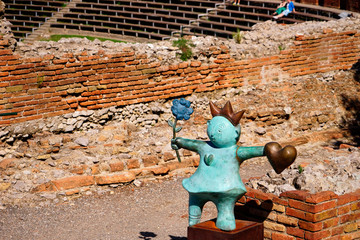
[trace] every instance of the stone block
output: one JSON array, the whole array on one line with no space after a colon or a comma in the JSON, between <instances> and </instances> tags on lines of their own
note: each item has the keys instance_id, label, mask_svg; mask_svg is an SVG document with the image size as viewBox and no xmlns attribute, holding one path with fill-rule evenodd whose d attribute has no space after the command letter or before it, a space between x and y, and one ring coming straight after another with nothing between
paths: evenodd
<instances>
[{"instance_id":1,"label":"stone block","mask_svg":"<svg viewBox=\"0 0 360 240\"><path fill-rule=\"evenodd\" d=\"M266 220L265 222L264 220L264 228L280 232L285 232L286 229L284 225L280 224L270 221Z\"/></svg>"},{"instance_id":2,"label":"stone block","mask_svg":"<svg viewBox=\"0 0 360 240\"><path fill-rule=\"evenodd\" d=\"M160 167L154 167L147 169L149 170L155 175L163 175L168 173L170 169L168 167L162 166L158 166Z\"/></svg>"},{"instance_id":3,"label":"stone block","mask_svg":"<svg viewBox=\"0 0 360 240\"><path fill-rule=\"evenodd\" d=\"M57 180L52 181L55 186L58 190L65 190L79 187L88 186L95 184L94 177L92 176L71 176L73 177L69 177Z\"/></svg>"},{"instance_id":4,"label":"stone block","mask_svg":"<svg viewBox=\"0 0 360 240\"><path fill-rule=\"evenodd\" d=\"M149 155L151 156L147 156L143 157L143 161L144 167L147 167L156 165L159 161L159 159L155 156Z\"/></svg>"},{"instance_id":5,"label":"stone block","mask_svg":"<svg viewBox=\"0 0 360 240\"><path fill-rule=\"evenodd\" d=\"M293 236L291 236L284 234L276 232L273 232L271 236L271 239L274 240L294 240L297 239Z\"/></svg>"},{"instance_id":6,"label":"stone block","mask_svg":"<svg viewBox=\"0 0 360 240\"><path fill-rule=\"evenodd\" d=\"M128 169L133 169L140 168L140 163L138 159L129 159L126 161L126 165Z\"/></svg>"},{"instance_id":7,"label":"stone block","mask_svg":"<svg viewBox=\"0 0 360 240\"><path fill-rule=\"evenodd\" d=\"M168 161L176 159L175 158L174 154L170 152L166 152L163 154L163 158L165 162Z\"/></svg>"},{"instance_id":8,"label":"stone block","mask_svg":"<svg viewBox=\"0 0 360 240\"><path fill-rule=\"evenodd\" d=\"M319 240L324 239L330 236L331 236L331 231L329 230L322 230L324 231L312 232L305 232L305 239L312 240Z\"/></svg>"},{"instance_id":9,"label":"stone block","mask_svg":"<svg viewBox=\"0 0 360 240\"><path fill-rule=\"evenodd\" d=\"M306 221L300 220L299 221L299 227L302 229L310 231L318 231L322 229L323 228L323 224L322 222L314 223Z\"/></svg>"},{"instance_id":10,"label":"stone block","mask_svg":"<svg viewBox=\"0 0 360 240\"><path fill-rule=\"evenodd\" d=\"M16 159L17 158L9 158L2 160L0 163L0 169L5 169L9 167L13 166L13 164Z\"/></svg>"},{"instance_id":11,"label":"stone block","mask_svg":"<svg viewBox=\"0 0 360 240\"><path fill-rule=\"evenodd\" d=\"M111 163L109 164L110 168L110 172L112 172L123 171L124 169L124 163L122 162L118 162L114 163Z\"/></svg>"},{"instance_id":12,"label":"stone block","mask_svg":"<svg viewBox=\"0 0 360 240\"><path fill-rule=\"evenodd\" d=\"M277 220L278 222L291 226L297 226L299 221L297 218L291 217L284 215L278 215Z\"/></svg>"},{"instance_id":13,"label":"stone block","mask_svg":"<svg viewBox=\"0 0 360 240\"><path fill-rule=\"evenodd\" d=\"M125 183L133 181L135 178L135 174L131 172L125 172L123 173L114 175L96 176L95 175L95 180L98 185L102 185L120 183Z\"/></svg>"},{"instance_id":14,"label":"stone block","mask_svg":"<svg viewBox=\"0 0 360 240\"><path fill-rule=\"evenodd\" d=\"M300 229L297 227L287 227L286 232L288 234L292 236L298 237L302 239L304 238L305 232L304 230Z\"/></svg>"}]
</instances>

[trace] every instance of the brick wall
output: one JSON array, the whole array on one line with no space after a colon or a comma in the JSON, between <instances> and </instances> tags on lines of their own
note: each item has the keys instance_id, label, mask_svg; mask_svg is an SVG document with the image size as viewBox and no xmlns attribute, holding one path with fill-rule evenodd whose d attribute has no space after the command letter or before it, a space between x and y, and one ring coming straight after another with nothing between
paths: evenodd
<instances>
[{"instance_id":1,"label":"brick wall","mask_svg":"<svg viewBox=\"0 0 360 240\"><path fill-rule=\"evenodd\" d=\"M144 55L138 55L134 52L124 48L122 53L116 54L107 54L101 51L96 55L90 56L85 52L78 56L70 54L65 55L61 58L56 58L52 55L22 59L7 48L7 41L0 39L0 93L2 97L0 101L0 113L16 112L16 115L0 117L0 126L37 119L45 118L85 109L99 109L114 106L120 106L188 95L194 93L247 85L258 86L284 77L288 78L343 69L348 70L360 59L360 33L353 31L334 33L329 29L325 29L323 35L317 36L297 36L291 49L287 49L274 56L243 60L230 59L229 49L223 48L214 50L213 54L216 58L212 64L203 65L201 61L184 62L174 65L164 65L150 60Z\"/></svg>"},{"instance_id":2,"label":"brick wall","mask_svg":"<svg viewBox=\"0 0 360 240\"><path fill-rule=\"evenodd\" d=\"M265 234L265 239L280 240L295 240L300 239L315 240L326 239L331 240L360 239L360 190L339 196L329 191L312 194L301 190L285 192L279 196L264 193L258 190L247 188L248 192L239 202L235 208L239 218L255 220L264 222Z\"/></svg>"}]
</instances>

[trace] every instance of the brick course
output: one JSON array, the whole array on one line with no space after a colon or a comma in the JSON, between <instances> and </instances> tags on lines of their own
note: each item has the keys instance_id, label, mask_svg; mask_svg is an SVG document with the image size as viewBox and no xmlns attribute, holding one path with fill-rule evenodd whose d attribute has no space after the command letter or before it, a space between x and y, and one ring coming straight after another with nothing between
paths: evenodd
<instances>
[{"instance_id":1,"label":"brick course","mask_svg":"<svg viewBox=\"0 0 360 240\"><path fill-rule=\"evenodd\" d=\"M141 103L187 95L197 92L205 92L220 89L250 85L257 86L286 76L292 78L317 73L339 70L348 70L360 59L360 34L355 31L349 31L337 33L326 31L323 35L307 36L300 35L296 37L295 44L291 49L284 50L275 56L241 60L232 59L228 53L230 49L224 48L213 55L216 59L213 64L206 65L200 61L195 61L166 66L162 66L157 62L150 62L146 55L138 56L133 52L123 49L124 53L110 54L99 53L89 57L86 52L75 58L68 54L58 60L52 55L35 58L20 58L7 48L7 42L0 39L0 70L1 75L0 92L4 95L4 99L13 99L14 104L10 105L8 101L0 101L0 113L16 112L17 115L0 117L0 126L59 115L76 110L87 109L99 109L114 106L123 106L136 103ZM293 87L289 85L273 89L273 91L287 91ZM160 74L162 79L158 81Z\"/></svg>"}]
</instances>

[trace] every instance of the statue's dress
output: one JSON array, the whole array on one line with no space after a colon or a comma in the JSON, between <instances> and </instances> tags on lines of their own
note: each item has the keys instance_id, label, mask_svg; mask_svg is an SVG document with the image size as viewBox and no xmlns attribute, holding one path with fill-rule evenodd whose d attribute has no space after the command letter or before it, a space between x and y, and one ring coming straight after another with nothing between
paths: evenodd
<instances>
[{"instance_id":1,"label":"statue's dress","mask_svg":"<svg viewBox=\"0 0 360 240\"><path fill-rule=\"evenodd\" d=\"M183 187L190 193L196 194L211 193L225 193L233 195L241 196L246 193L246 189L241 179L239 172L239 163L236 157L236 150L238 146L236 145L226 148L217 148L212 145L210 141L205 144L201 145L200 149L197 150L200 155L200 161L199 166L194 174L189 178L183 180Z\"/></svg>"}]
</instances>

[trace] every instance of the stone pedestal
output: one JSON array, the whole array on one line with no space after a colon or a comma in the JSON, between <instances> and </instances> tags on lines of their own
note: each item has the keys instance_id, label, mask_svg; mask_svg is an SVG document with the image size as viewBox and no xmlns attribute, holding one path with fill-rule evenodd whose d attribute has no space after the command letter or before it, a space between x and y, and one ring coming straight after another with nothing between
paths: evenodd
<instances>
[{"instance_id":1,"label":"stone pedestal","mask_svg":"<svg viewBox=\"0 0 360 240\"><path fill-rule=\"evenodd\" d=\"M217 228L215 225L216 218L208 221L197 224L188 228L188 240L264 240L264 230L263 223L251 222L253 221L236 220L236 229L232 231L223 231Z\"/></svg>"}]
</instances>

